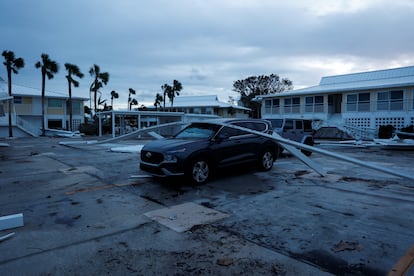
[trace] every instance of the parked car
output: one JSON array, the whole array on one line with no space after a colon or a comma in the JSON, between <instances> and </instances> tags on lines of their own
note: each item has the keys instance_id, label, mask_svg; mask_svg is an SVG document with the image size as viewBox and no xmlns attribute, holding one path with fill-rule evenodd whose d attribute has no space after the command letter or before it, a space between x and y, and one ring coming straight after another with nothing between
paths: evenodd
<instances>
[{"instance_id":1,"label":"parked car","mask_svg":"<svg viewBox=\"0 0 414 276\"><path fill-rule=\"evenodd\" d=\"M314 145L314 140L313 136L314 132L312 128L312 121L303 119L293 119L286 118L282 119L266 119L270 121L275 132L282 136L284 138L292 140L301 143L312 146ZM313 153L311 151L301 150L305 155L309 156Z\"/></svg>"},{"instance_id":2,"label":"parked car","mask_svg":"<svg viewBox=\"0 0 414 276\"><path fill-rule=\"evenodd\" d=\"M245 128L269 134L273 132L270 121L255 119L215 119L192 123L186 127L173 137L161 139L147 143L141 150L141 156L140 169L156 177L181 176L187 177L196 184L203 184L209 179L215 170L250 162L257 164L261 170L266 171L271 169L279 151L279 145L273 139L254 134L249 131L233 128L223 124L228 124Z\"/></svg>"}]
</instances>

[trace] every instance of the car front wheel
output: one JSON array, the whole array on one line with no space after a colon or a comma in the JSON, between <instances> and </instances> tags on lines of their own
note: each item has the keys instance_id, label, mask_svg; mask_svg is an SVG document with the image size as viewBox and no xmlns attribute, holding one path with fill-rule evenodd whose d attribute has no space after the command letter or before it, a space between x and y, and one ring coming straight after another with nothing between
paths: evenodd
<instances>
[{"instance_id":1,"label":"car front wheel","mask_svg":"<svg viewBox=\"0 0 414 276\"><path fill-rule=\"evenodd\" d=\"M194 184L200 185L206 183L210 176L211 170L208 162L204 159L197 159L192 163L191 170L191 177Z\"/></svg>"},{"instance_id":2,"label":"car front wheel","mask_svg":"<svg viewBox=\"0 0 414 276\"><path fill-rule=\"evenodd\" d=\"M264 171L268 171L272 169L274 161L275 161L274 154L271 150L265 150L261 155L260 161L259 164L261 170Z\"/></svg>"}]
</instances>

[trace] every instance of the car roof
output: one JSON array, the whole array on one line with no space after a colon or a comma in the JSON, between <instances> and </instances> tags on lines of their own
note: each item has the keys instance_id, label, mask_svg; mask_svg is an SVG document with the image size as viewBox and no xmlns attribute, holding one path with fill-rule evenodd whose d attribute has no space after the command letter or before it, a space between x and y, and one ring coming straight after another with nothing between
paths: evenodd
<instances>
[{"instance_id":1,"label":"car roof","mask_svg":"<svg viewBox=\"0 0 414 276\"><path fill-rule=\"evenodd\" d=\"M266 120L262 119L252 119L248 118L244 119L236 118L219 118L215 119L211 119L196 121L190 123L204 123L223 124L229 123L246 122L258 122L265 123L269 124L270 123Z\"/></svg>"}]
</instances>

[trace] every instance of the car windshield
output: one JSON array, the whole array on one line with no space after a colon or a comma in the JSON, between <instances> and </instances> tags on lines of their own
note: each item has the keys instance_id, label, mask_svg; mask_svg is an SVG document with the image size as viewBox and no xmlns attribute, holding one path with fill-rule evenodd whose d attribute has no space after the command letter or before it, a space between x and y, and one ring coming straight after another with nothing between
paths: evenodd
<instances>
[{"instance_id":1,"label":"car windshield","mask_svg":"<svg viewBox=\"0 0 414 276\"><path fill-rule=\"evenodd\" d=\"M175 136L175 138L207 138L205 139L212 137L217 131L220 127L219 125L205 124L192 124L184 129Z\"/></svg>"}]
</instances>

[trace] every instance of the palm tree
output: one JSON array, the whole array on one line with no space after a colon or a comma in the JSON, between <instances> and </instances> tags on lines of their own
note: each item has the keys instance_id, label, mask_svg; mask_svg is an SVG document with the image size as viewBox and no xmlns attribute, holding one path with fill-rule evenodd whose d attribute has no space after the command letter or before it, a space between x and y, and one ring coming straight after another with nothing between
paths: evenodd
<instances>
[{"instance_id":1,"label":"palm tree","mask_svg":"<svg viewBox=\"0 0 414 276\"><path fill-rule=\"evenodd\" d=\"M132 108L132 105L138 105L138 101L135 99L131 99L131 101L129 103L129 108L130 112Z\"/></svg>"},{"instance_id":2,"label":"palm tree","mask_svg":"<svg viewBox=\"0 0 414 276\"><path fill-rule=\"evenodd\" d=\"M155 99L154 106L155 106L157 111L158 111L158 107L162 108L161 107L161 103L163 100L163 98L161 94L157 93Z\"/></svg>"},{"instance_id":3,"label":"palm tree","mask_svg":"<svg viewBox=\"0 0 414 276\"><path fill-rule=\"evenodd\" d=\"M113 111L113 99L117 99L119 98L119 94L114 90L112 91L111 92L111 108Z\"/></svg>"},{"instance_id":4,"label":"palm tree","mask_svg":"<svg viewBox=\"0 0 414 276\"><path fill-rule=\"evenodd\" d=\"M70 116L69 119L69 130L73 132L72 125L72 118L73 114L72 105L72 83L74 87L79 87L79 82L72 77L74 76L79 78L83 78L84 74L82 73L81 72L78 66L73 64L67 63L65 63L65 67L68 74L66 76L68 83L68 88L69 96L68 107Z\"/></svg>"},{"instance_id":5,"label":"palm tree","mask_svg":"<svg viewBox=\"0 0 414 276\"><path fill-rule=\"evenodd\" d=\"M90 92L94 92L94 109L96 113L97 107L97 94L98 90L108 83L109 79L109 73L107 72L100 72L100 67L94 63L93 67L90 68L89 73L94 79L90 87Z\"/></svg>"},{"instance_id":6,"label":"palm tree","mask_svg":"<svg viewBox=\"0 0 414 276\"><path fill-rule=\"evenodd\" d=\"M37 62L35 65L36 68L41 68L42 80L42 136L45 136L45 109L44 111L45 105L45 93L46 75L49 80L52 79L59 69L58 63L55 61L50 59L48 55L44 53L42 53L41 58L42 60Z\"/></svg>"},{"instance_id":7,"label":"palm tree","mask_svg":"<svg viewBox=\"0 0 414 276\"><path fill-rule=\"evenodd\" d=\"M166 84L165 84L161 86L161 88L163 91L163 111L165 111L165 102L167 95L169 95L172 88L170 85Z\"/></svg>"},{"instance_id":8,"label":"palm tree","mask_svg":"<svg viewBox=\"0 0 414 276\"><path fill-rule=\"evenodd\" d=\"M3 63L6 67L8 82L8 94L11 98L12 95L12 73L17 74L18 74L18 70L24 67L24 62L23 58L15 58L14 52L5 50L1 53L5 60ZM12 118L11 114L12 106L12 100L10 99L8 102L8 119L9 137L13 137L12 124Z\"/></svg>"},{"instance_id":9,"label":"palm tree","mask_svg":"<svg viewBox=\"0 0 414 276\"><path fill-rule=\"evenodd\" d=\"M179 91L181 91L183 87L182 88L182 84L179 81L175 80L173 81L173 85L169 91L168 96L170 100L171 104L171 110L169 111L172 111L173 107L173 102L175 97L178 96L179 96Z\"/></svg>"},{"instance_id":10,"label":"palm tree","mask_svg":"<svg viewBox=\"0 0 414 276\"><path fill-rule=\"evenodd\" d=\"M136 91L134 89L130 88L129 89L128 100L128 104L129 110L131 109L130 107L131 105L130 106L131 99L132 101L131 95L136 95Z\"/></svg>"}]
</instances>

